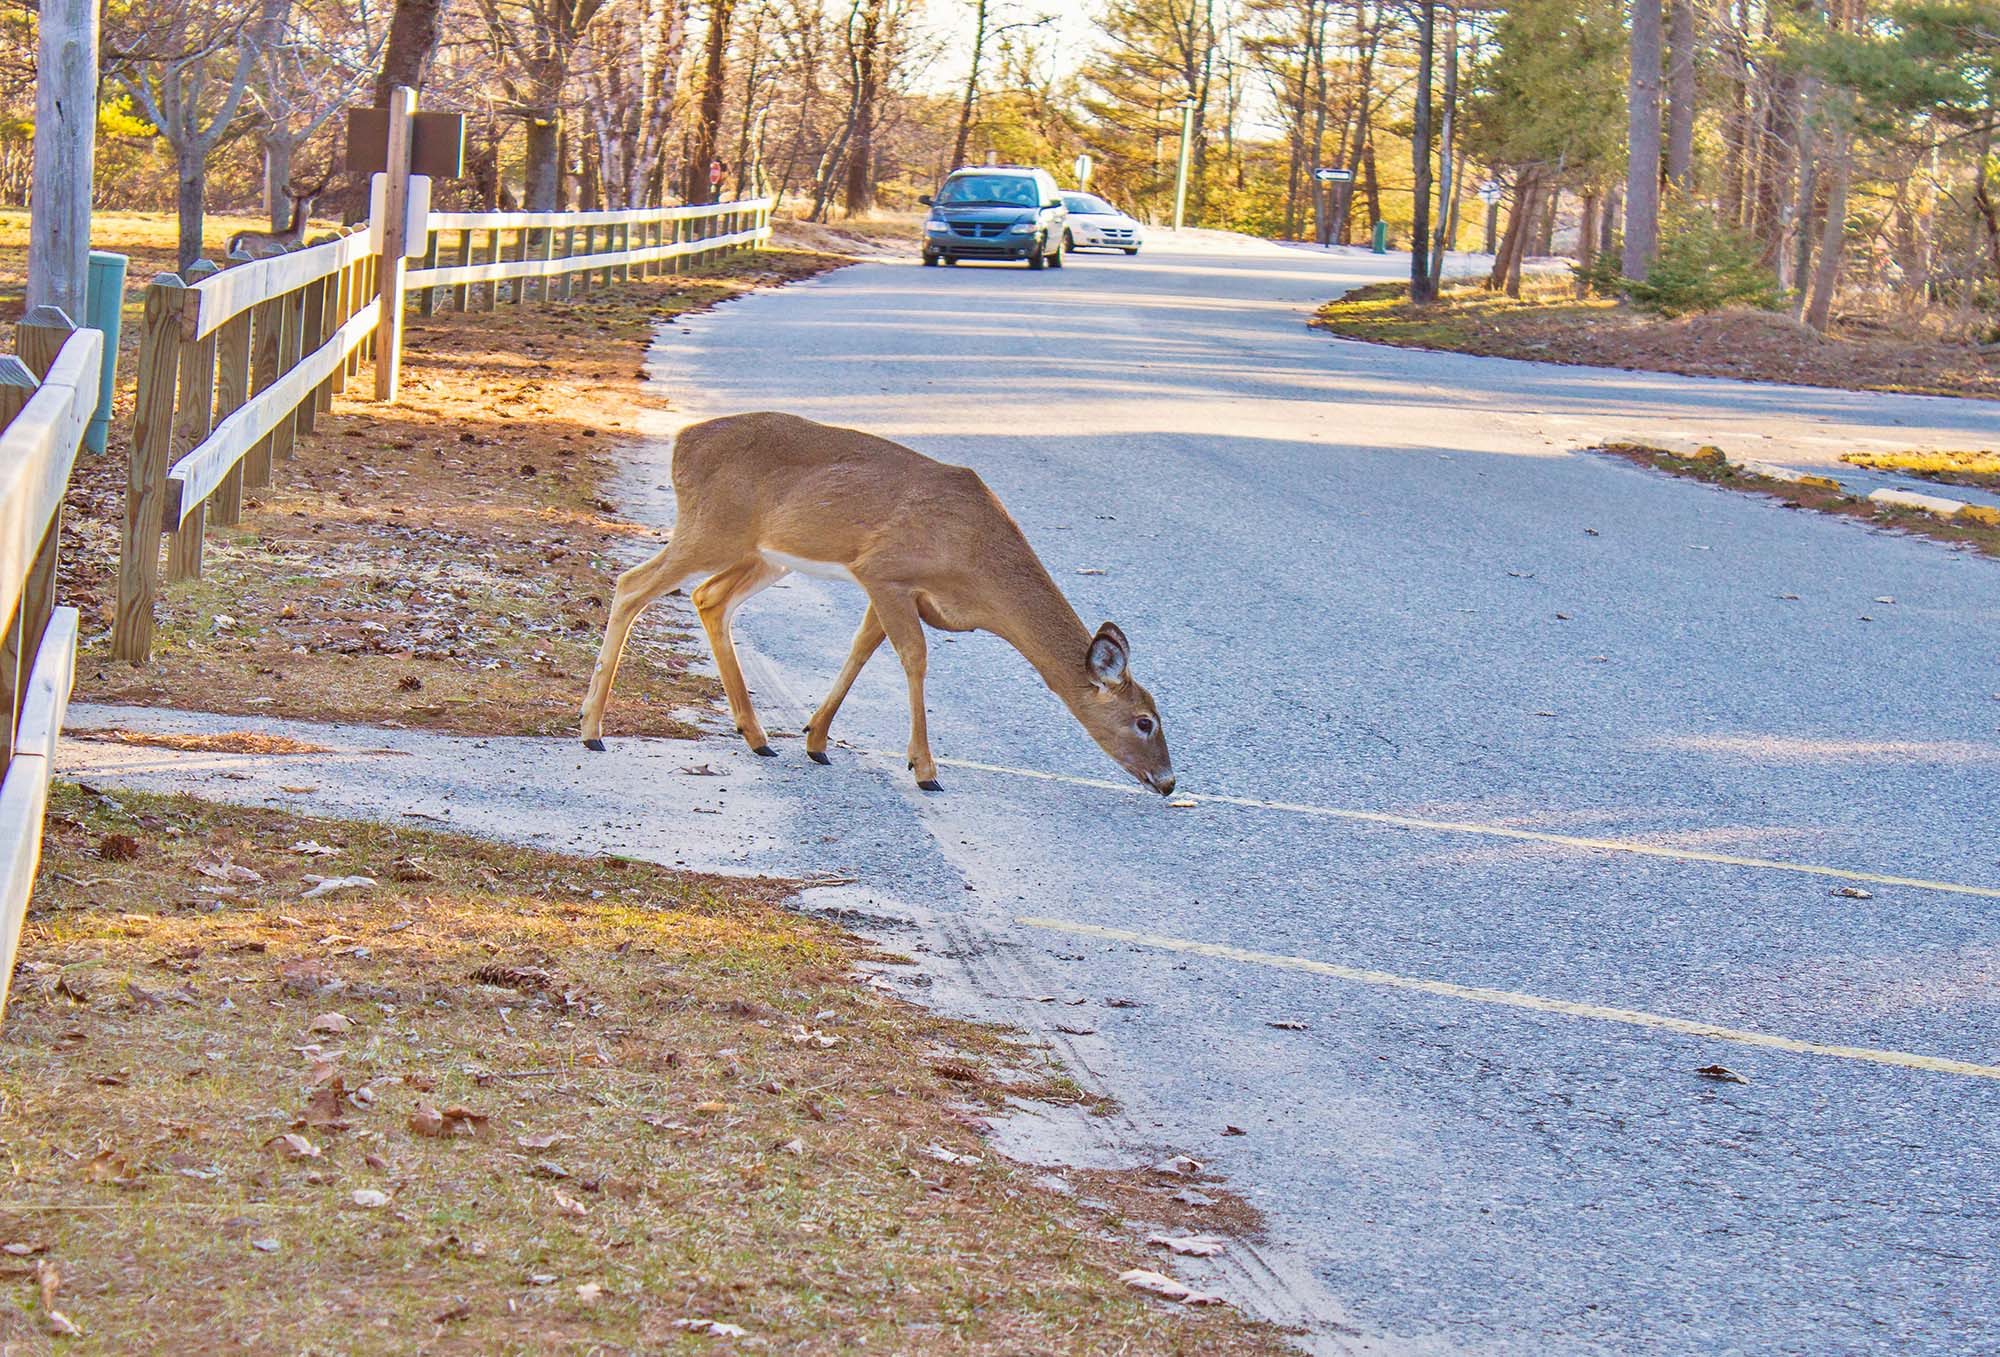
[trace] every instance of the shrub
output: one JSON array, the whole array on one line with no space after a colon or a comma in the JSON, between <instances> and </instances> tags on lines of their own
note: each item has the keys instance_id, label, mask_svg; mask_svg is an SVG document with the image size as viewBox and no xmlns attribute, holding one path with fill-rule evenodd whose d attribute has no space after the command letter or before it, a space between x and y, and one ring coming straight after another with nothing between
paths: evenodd
<instances>
[{"instance_id":1,"label":"shrub","mask_svg":"<svg viewBox=\"0 0 2000 1357\"><path fill-rule=\"evenodd\" d=\"M1770 310L1782 304L1784 293L1775 274L1763 264L1759 244L1746 233L1721 221L1711 209L1682 207L1671 210L1663 222L1661 245L1645 280L1622 279L1622 290L1637 308L1671 317L1719 309L1735 303Z\"/></svg>"},{"instance_id":2,"label":"shrub","mask_svg":"<svg viewBox=\"0 0 2000 1357\"><path fill-rule=\"evenodd\" d=\"M1588 293L1602 297L1624 296L1626 291L1626 281L1621 273L1622 253L1622 237L1615 239L1611 247L1598 250L1593 256L1589 267L1572 264L1572 271Z\"/></svg>"}]
</instances>

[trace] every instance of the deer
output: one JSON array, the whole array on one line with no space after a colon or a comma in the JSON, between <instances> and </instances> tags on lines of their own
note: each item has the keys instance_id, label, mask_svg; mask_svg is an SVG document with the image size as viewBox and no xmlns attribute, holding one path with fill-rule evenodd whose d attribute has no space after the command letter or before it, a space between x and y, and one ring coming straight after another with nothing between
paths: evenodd
<instances>
[{"instance_id":1,"label":"deer","mask_svg":"<svg viewBox=\"0 0 2000 1357\"><path fill-rule=\"evenodd\" d=\"M743 603L791 572L859 585L868 601L847 660L804 730L806 756L824 765L834 717L866 664L886 638L905 671L910 717L907 764L922 792L943 790L926 728L926 625L949 632L986 631L1018 650L1110 759L1150 790L1171 795L1176 780L1157 703L1131 673L1129 640L1111 621L1089 632L1000 500L970 468L941 463L887 439L782 413L756 412L714 418L682 429L671 453L677 517L664 548L617 578L600 652L582 708L580 736L587 749L603 752L603 715L630 630L644 608L698 576L707 576L691 594L719 672L736 730L758 756L777 756L750 700L734 645L731 620Z\"/></svg>"},{"instance_id":2,"label":"deer","mask_svg":"<svg viewBox=\"0 0 2000 1357\"><path fill-rule=\"evenodd\" d=\"M236 233L228 239L226 254L233 258L262 259L274 257L296 250L301 246L312 209L330 181L333 172L330 168L317 185L303 189L295 183L287 183L286 192L292 203L290 222L284 230L275 232L247 230Z\"/></svg>"}]
</instances>

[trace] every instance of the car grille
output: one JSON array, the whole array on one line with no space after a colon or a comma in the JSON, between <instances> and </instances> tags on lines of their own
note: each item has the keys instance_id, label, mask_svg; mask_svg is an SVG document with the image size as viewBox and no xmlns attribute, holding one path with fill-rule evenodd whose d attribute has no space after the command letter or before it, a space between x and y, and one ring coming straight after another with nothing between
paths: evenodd
<instances>
[{"instance_id":1,"label":"car grille","mask_svg":"<svg viewBox=\"0 0 2000 1357\"><path fill-rule=\"evenodd\" d=\"M963 237L982 239L996 238L1005 234L1009 229L1010 223L960 222L953 222L952 227L953 234Z\"/></svg>"},{"instance_id":2,"label":"car grille","mask_svg":"<svg viewBox=\"0 0 2000 1357\"><path fill-rule=\"evenodd\" d=\"M1131 228L1100 228L1099 235L1108 240L1129 240L1133 238L1134 233Z\"/></svg>"}]
</instances>

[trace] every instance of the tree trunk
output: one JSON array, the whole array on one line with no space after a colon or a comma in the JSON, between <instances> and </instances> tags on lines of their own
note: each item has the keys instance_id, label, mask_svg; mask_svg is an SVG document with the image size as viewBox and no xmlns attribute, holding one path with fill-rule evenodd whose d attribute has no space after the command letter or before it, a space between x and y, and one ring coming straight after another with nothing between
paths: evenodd
<instances>
[{"instance_id":1,"label":"tree trunk","mask_svg":"<svg viewBox=\"0 0 2000 1357\"><path fill-rule=\"evenodd\" d=\"M865 0L859 43L852 52L855 83L855 103L852 127L845 144L846 168L843 207L849 218L865 213L874 206L874 140L882 5L881 0Z\"/></svg>"},{"instance_id":2,"label":"tree trunk","mask_svg":"<svg viewBox=\"0 0 2000 1357\"><path fill-rule=\"evenodd\" d=\"M92 0L46 0L40 7L33 163L31 173L32 208L27 225L30 237L25 299L28 309L47 304L61 309L78 325L85 320L99 76L99 6Z\"/></svg>"},{"instance_id":3,"label":"tree trunk","mask_svg":"<svg viewBox=\"0 0 2000 1357\"><path fill-rule=\"evenodd\" d=\"M1578 299L1588 295L1587 275L1591 272L1597 256L1598 217L1601 199L1600 193L1594 189L1583 192L1580 224L1576 254L1576 273L1575 292Z\"/></svg>"},{"instance_id":4,"label":"tree trunk","mask_svg":"<svg viewBox=\"0 0 2000 1357\"><path fill-rule=\"evenodd\" d=\"M1843 258L1848 194L1852 169L1851 138L1843 128L1835 137L1831 182L1828 187L1818 259L1813 275L1810 300L1804 315L1805 323L1816 332L1824 333L1828 325Z\"/></svg>"},{"instance_id":5,"label":"tree trunk","mask_svg":"<svg viewBox=\"0 0 2000 1357\"><path fill-rule=\"evenodd\" d=\"M264 140L265 184L268 216L272 232L283 232L290 226L292 202L290 191L294 144L288 137L274 136Z\"/></svg>"},{"instance_id":6,"label":"tree trunk","mask_svg":"<svg viewBox=\"0 0 2000 1357\"><path fill-rule=\"evenodd\" d=\"M531 114L526 120L526 142L524 158L524 195L527 211L555 211L558 207L561 132L562 126L559 111L551 110L545 113Z\"/></svg>"},{"instance_id":7,"label":"tree trunk","mask_svg":"<svg viewBox=\"0 0 2000 1357\"><path fill-rule=\"evenodd\" d=\"M1615 183L1605 196L1599 226L1598 247L1601 252L1609 252L1618 242L1622 205L1622 191Z\"/></svg>"},{"instance_id":8,"label":"tree trunk","mask_svg":"<svg viewBox=\"0 0 2000 1357\"><path fill-rule=\"evenodd\" d=\"M977 0L974 33L970 66L963 94L951 160L946 172L964 165L972 115L976 99L988 20L989 0Z\"/></svg>"},{"instance_id":9,"label":"tree trunk","mask_svg":"<svg viewBox=\"0 0 2000 1357\"><path fill-rule=\"evenodd\" d=\"M1671 23L1668 89L1669 96L1666 171L1668 181L1682 194L1692 188L1694 134L1697 105L1696 67L1696 29L1693 0L1669 0Z\"/></svg>"},{"instance_id":10,"label":"tree trunk","mask_svg":"<svg viewBox=\"0 0 2000 1357\"><path fill-rule=\"evenodd\" d=\"M1527 236L1538 213L1540 170L1534 166L1521 171L1515 187L1514 203L1487 282L1488 289L1509 288L1512 295L1517 295L1520 259L1525 247Z\"/></svg>"},{"instance_id":11,"label":"tree trunk","mask_svg":"<svg viewBox=\"0 0 2000 1357\"><path fill-rule=\"evenodd\" d=\"M1417 304L1436 300L1429 267L1430 218L1432 185L1432 71L1435 41L1435 0L1417 0L1418 52L1412 149L1414 178L1412 236L1410 250L1410 299Z\"/></svg>"},{"instance_id":12,"label":"tree trunk","mask_svg":"<svg viewBox=\"0 0 2000 1357\"><path fill-rule=\"evenodd\" d=\"M1537 229L1535 255L1546 259L1554 254L1554 237L1561 200L1561 187L1555 187L1550 191Z\"/></svg>"},{"instance_id":13,"label":"tree trunk","mask_svg":"<svg viewBox=\"0 0 2000 1357\"><path fill-rule=\"evenodd\" d=\"M380 67L373 89L372 107L387 108L391 89L400 84L421 92L441 36L444 0L395 0ZM342 220L355 221L367 216L369 189L366 176L350 173Z\"/></svg>"},{"instance_id":14,"label":"tree trunk","mask_svg":"<svg viewBox=\"0 0 2000 1357\"><path fill-rule=\"evenodd\" d=\"M178 236L177 249L178 271L182 273L201 257L204 246L205 172L205 149L184 148L176 148Z\"/></svg>"},{"instance_id":15,"label":"tree trunk","mask_svg":"<svg viewBox=\"0 0 2000 1357\"><path fill-rule=\"evenodd\" d=\"M1639 281L1645 278L1658 247L1661 152L1661 120L1662 18L1659 0L1633 0L1628 93L1629 153L1623 267L1624 275Z\"/></svg>"},{"instance_id":16,"label":"tree trunk","mask_svg":"<svg viewBox=\"0 0 2000 1357\"><path fill-rule=\"evenodd\" d=\"M703 81L696 120L692 129L683 184L683 198L690 203L706 203L713 200L720 188L709 185L710 168L714 160L724 97L729 26L733 14L734 0L712 0L709 24L705 44Z\"/></svg>"},{"instance_id":17,"label":"tree trunk","mask_svg":"<svg viewBox=\"0 0 2000 1357\"><path fill-rule=\"evenodd\" d=\"M1747 50L1748 0L1737 0L1737 15L1727 40L1729 59L1729 106L1724 122L1725 161L1721 208L1725 220L1735 227L1745 225L1749 180L1747 164L1751 122Z\"/></svg>"},{"instance_id":18,"label":"tree trunk","mask_svg":"<svg viewBox=\"0 0 2000 1357\"><path fill-rule=\"evenodd\" d=\"M1445 256L1454 239L1456 224L1457 188L1457 169L1454 147L1458 82L1458 12L1456 0L1452 0L1447 12L1446 69L1440 136L1440 173L1438 191L1438 223L1434 236L1429 264L1430 295L1434 298L1440 294Z\"/></svg>"}]
</instances>

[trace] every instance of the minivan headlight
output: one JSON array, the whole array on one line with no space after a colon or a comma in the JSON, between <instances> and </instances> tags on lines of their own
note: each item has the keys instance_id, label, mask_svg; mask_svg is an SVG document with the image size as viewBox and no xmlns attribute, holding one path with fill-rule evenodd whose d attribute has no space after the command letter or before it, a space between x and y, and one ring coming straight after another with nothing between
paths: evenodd
<instances>
[{"instance_id":1,"label":"minivan headlight","mask_svg":"<svg viewBox=\"0 0 2000 1357\"><path fill-rule=\"evenodd\" d=\"M1026 233L1035 230L1037 223L1032 218L1015 222L1009 227L1010 231Z\"/></svg>"},{"instance_id":2,"label":"minivan headlight","mask_svg":"<svg viewBox=\"0 0 2000 1357\"><path fill-rule=\"evenodd\" d=\"M949 224L941 218L932 217L926 221L926 230L932 232L944 232L949 230Z\"/></svg>"}]
</instances>

